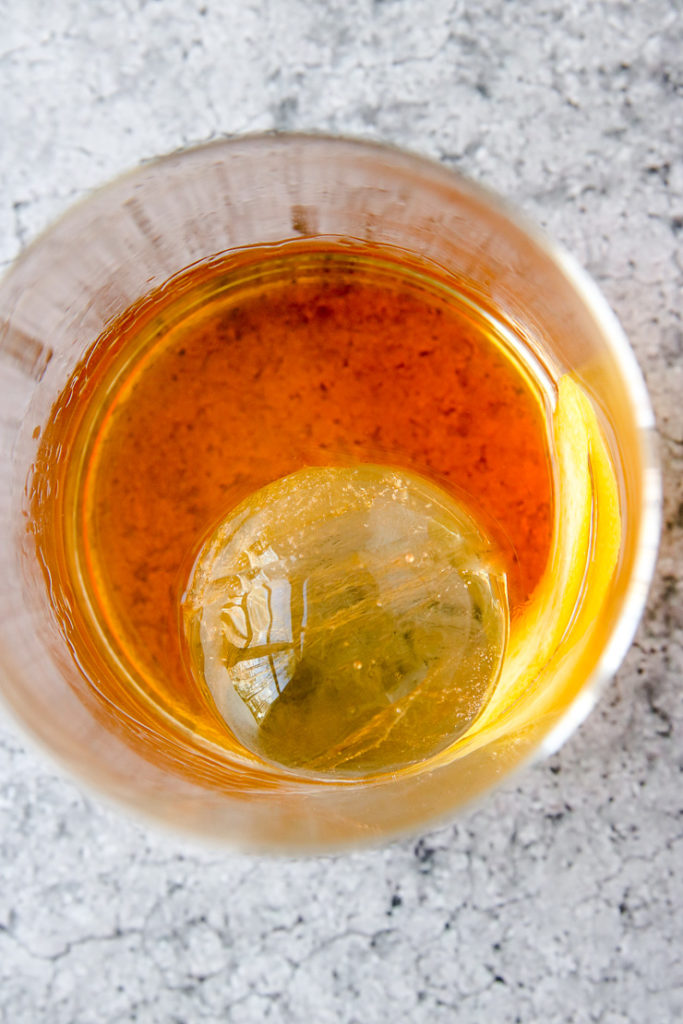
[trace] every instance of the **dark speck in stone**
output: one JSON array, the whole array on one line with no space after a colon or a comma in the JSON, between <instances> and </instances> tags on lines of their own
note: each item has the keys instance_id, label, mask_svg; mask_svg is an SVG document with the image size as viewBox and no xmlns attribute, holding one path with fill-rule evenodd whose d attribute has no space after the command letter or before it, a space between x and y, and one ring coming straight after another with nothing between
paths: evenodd
<instances>
[{"instance_id":1,"label":"dark speck in stone","mask_svg":"<svg viewBox=\"0 0 683 1024\"><path fill-rule=\"evenodd\" d=\"M435 849L427 844L424 839L419 840L414 849L414 854L418 862L419 870L423 873L428 873L433 870L434 864Z\"/></svg>"},{"instance_id":2,"label":"dark speck in stone","mask_svg":"<svg viewBox=\"0 0 683 1024\"><path fill-rule=\"evenodd\" d=\"M669 162L664 162L660 164L653 164L646 167L645 170L648 176L658 176L664 185L668 186L669 182L669 177L671 166Z\"/></svg>"},{"instance_id":3,"label":"dark speck in stone","mask_svg":"<svg viewBox=\"0 0 683 1024\"><path fill-rule=\"evenodd\" d=\"M681 81L671 74L671 72L665 68L658 73L656 77L666 93L676 94L681 91Z\"/></svg>"},{"instance_id":4,"label":"dark speck in stone","mask_svg":"<svg viewBox=\"0 0 683 1024\"><path fill-rule=\"evenodd\" d=\"M291 125L292 121L298 110L299 103L296 96L286 96L274 106L273 111L274 126L277 128L285 128Z\"/></svg>"},{"instance_id":5,"label":"dark speck in stone","mask_svg":"<svg viewBox=\"0 0 683 1024\"><path fill-rule=\"evenodd\" d=\"M656 691L654 685L648 682L644 688L647 701L650 712L661 721L663 727L657 731L657 735L667 739L671 737L673 730L671 718L667 711L658 704L656 700Z\"/></svg>"}]
</instances>

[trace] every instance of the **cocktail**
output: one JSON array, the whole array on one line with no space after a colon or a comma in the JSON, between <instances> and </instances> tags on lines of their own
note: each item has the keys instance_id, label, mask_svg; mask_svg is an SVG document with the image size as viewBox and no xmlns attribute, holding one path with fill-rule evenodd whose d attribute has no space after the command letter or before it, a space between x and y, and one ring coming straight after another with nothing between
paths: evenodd
<instances>
[{"instance_id":1,"label":"cocktail","mask_svg":"<svg viewBox=\"0 0 683 1024\"><path fill-rule=\"evenodd\" d=\"M650 406L630 349L600 295L572 261L485 191L437 165L389 148L349 140L271 135L210 145L146 165L78 206L26 253L0 287L2 389L8 409L3 438L2 652L5 694L27 728L86 781L151 817L248 848L318 850L394 836L454 811L534 754L554 749L585 714L626 650L642 607L657 542L659 483L652 452Z\"/></svg>"}]
</instances>

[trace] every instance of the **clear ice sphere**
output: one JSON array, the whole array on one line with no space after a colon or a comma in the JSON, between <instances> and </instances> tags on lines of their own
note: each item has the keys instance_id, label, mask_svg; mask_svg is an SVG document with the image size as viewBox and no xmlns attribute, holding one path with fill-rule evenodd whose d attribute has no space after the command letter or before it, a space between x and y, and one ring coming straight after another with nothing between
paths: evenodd
<instances>
[{"instance_id":1,"label":"clear ice sphere","mask_svg":"<svg viewBox=\"0 0 683 1024\"><path fill-rule=\"evenodd\" d=\"M194 567L182 609L193 673L238 741L262 758L299 771L355 777L392 771L429 758L463 735L482 710L499 675L507 634L506 580L492 546L466 509L437 485L407 471L372 465L306 468L274 482L250 496L219 524L203 547Z\"/></svg>"}]
</instances>

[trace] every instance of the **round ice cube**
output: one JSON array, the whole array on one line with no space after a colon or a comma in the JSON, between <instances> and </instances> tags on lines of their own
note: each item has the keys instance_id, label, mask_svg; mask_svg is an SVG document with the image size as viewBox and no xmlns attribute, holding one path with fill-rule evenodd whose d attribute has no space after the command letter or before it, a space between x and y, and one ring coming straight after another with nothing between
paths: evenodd
<instances>
[{"instance_id":1,"label":"round ice cube","mask_svg":"<svg viewBox=\"0 0 683 1024\"><path fill-rule=\"evenodd\" d=\"M366 464L348 468L307 468L274 482L250 496L220 523L204 546L194 566L183 609L192 669L237 740L264 759L295 769L340 776L359 776L392 771L430 757L450 744L470 726L484 706L498 677L507 634L506 578L490 542L463 506L435 484L407 471Z\"/></svg>"}]
</instances>

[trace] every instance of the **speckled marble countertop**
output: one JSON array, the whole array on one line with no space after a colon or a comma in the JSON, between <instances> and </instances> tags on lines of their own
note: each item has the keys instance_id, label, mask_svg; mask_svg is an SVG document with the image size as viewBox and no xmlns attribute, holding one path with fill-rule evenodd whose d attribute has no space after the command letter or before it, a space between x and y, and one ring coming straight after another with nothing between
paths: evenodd
<instances>
[{"instance_id":1,"label":"speckled marble countertop","mask_svg":"<svg viewBox=\"0 0 683 1024\"><path fill-rule=\"evenodd\" d=\"M569 246L600 284L627 330L647 377L659 423L665 483L664 535L658 574L636 643L597 710L555 758L522 774L452 826L378 852L304 861L280 861L208 852L143 830L91 802L23 746L9 722L0 721L0 1019L11 1024L93 1024L121 1022L299 1022L364 1024L399 1022L668 1024L683 1019L683 795L683 609L680 586L683 545L683 9L680 0L479 0L250 0L0 0L0 264L7 264L36 233L77 197L145 157L222 134L273 128L319 129L384 138L435 156L504 192Z\"/></svg>"}]
</instances>

